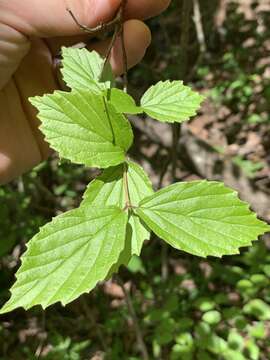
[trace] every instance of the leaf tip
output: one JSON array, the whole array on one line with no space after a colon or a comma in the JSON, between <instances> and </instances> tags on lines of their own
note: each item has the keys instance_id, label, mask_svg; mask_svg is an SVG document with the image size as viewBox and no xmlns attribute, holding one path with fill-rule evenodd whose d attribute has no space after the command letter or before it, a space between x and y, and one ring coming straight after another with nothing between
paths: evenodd
<instances>
[{"instance_id":1,"label":"leaf tip","mask_svg":"<svg viewBox=\"0 0 270 360\"><path fill-rule=\"evenodd\" d=\"M41 102L42 97L40 96L35 96L33 97L29 97L28 100L34 107L38 108L38 106Z\"/></svg>"},{"instance_id":2,"label":"leaf tip","mask_svg":"<svg viewBox=\"0 0 270 360\"><path fill-rule=\"evenodd\" d=\"M0 315L2 315L10 312L16 308L17 307L15 307L10 304L10 300L8 300L2 307L0 310Z\"/></svg>"}]
</instances>

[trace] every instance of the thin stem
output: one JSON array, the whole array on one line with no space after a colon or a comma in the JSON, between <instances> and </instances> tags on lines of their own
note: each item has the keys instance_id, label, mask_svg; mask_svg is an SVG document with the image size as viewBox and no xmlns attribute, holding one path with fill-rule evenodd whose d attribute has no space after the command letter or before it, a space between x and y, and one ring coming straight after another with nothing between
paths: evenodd
<instances>
[{"instance_id":1,"label":"thin stem","mask_svg":"<svg viewBox=\"0 0 270 360\"><path fill-rule=\"evenodd\" d=\"M127 54L125 46L124 35L124 16L125 10L128 0L124 0L122 1L121 10L122 8L121 17L121 32L120 36L121 38L122 52L123 56L123 60L124 76L123 74L124 82L123 89L127 94L128 90L128 75L127 77L128 69L128 63Z\"/></svg>"},{"instance_id":2,"label":"thin stem","mask_svg":"<svg viewBox=\"0 0 270 360\"><path fill-rule=\"evenodd\" d=\"M142 357L143 360L149 360L150 358L147 349L145 342L144 344L143 336L139 323L139 321L134 307L133 302L129 293L126 289L122 280L119 276L116 276L118 282L121 287L123 292L125 296L125 300L127 305L128 310L133 322L134 328L136 335L138 346L140 349Z\"/></svg>"},{"instance_id":3,"label":"thin stem","mask_svg":"<svg viewBox=\"0 0 270 360\"><path fill-rule=\"evenodd\" d=\"M107 349L107 345L104 339L104 337L95 319L92 314L91 310L85 298L85 296L82 296L80 299L81 304L86 316L90 323L93 328L94 329L95 329L97 336L104 351L107 352L108 348Z\"/></svg>"},{"instance_id":4,"label":"thin stem","mask_svg":"<svg viewBox=\"0 0 270 360\"><path fill-rule=\"evenodd\" d=\"M178 146L179 140L181 133L181 124L177 123L176 123L172 125L172 147L171 151L172 163L172 180L175 181L176 179L177 160L178 158Z\"/></svg>"},{"instance_id":5,"label":"thin stem","mask_svg":"<svg viewBox=\"0 0 270 360\"><path fill-rule=\"evenodd\" d=\"M168 260L168 246L166 242L164 241L162 241L161 247L162 245L161 260L161 273L162 281L165 282L168 278L169 273Z\"/></svg>"},{"instance_id":6,"label":"thin stem","mask_svg":"<svg viewBox=\"0 0 270 360\"><path fill-rule=\"evenodd\" d=\"M80 23L74 14L71 9L67 8L68 13L69 13L73 20L79 28L88 33L92 35L98 34L98 33L110 31L114 28L114 31L112 39L106 53L105 60L102 71L100 75L101 79L107 65L113 47L116 41L118 35L120 34L121 38L123 56L124 72L124 90L127 91L127 56L124 41L124 18L125 10L128 0L122 0L120 6L114 19L106 23L101 24L94 28L90 28Z\"/></svg>"},{"instance_id":7,"label":"thin stem","mask_svg":"<svg viewBox=\"0 0 270 360\"><path fill-rule=\"evenodd\" d=\"M128 75L127 77L128 70L127 55L124 40L124 28L123 26L121 33L121 41L122 45L123 59L124 70L123 79L124 79L123 84L123 89L127 94L128 92Z\"/></svg>"},{"instance_id":8,"label":"thin stem","mask_svg":"<svg viewBox=\"0 0 270 360\"><path fill-rule=\"evenodd\" d=\"M43 337L40 342L35 354L36 358L39 359L40 359L41 356L44 348L45 338ZM43 332L45 333L46 327L46 314L45 310L42 310L41 317L41 327Z\"/></svg>"},{"instance_id":9,"label":"thin stem","mask_svg":"<svg viewBox=\"0 0 270 360\"><path fill-rule=\"evenodd\" d=\"M118 35L120 30L119 31L120 26L117 24L115 27L114 33L113 34L112 39L106 53L105 60L101 74L100 78L101 77L102 78L104 72L107 64L109 60L111 53L113 47L116 41L116 39Z\"/></svg>"},{"instance_id":10,"label":"thin stem","mask_svg":"<svg viewBox=\"0 0 270 360\"><path fill-rule=\"evenodd\" d=\"M181 26L182 28L180 40L180 47L179 68L179 78L184 81L187 77L188 59L189 58L188 53L188 48L190 36L190 25L192 6L192 1L188 0L183 0L183 3L181 19Z\"/></svg>"},{"instance_id":11,"label":"thin stem","mask_svg":"<svg viewBox=\"0 0 270 360\"><path fill-rule=\"evenodd\" d=\"M91 34L94 34L101 31L105 31L112 26L114 27L114 31L113 36L106 54L105 61L101 73L100 78L102 78L105 68L109 60L110 55L118 35L120 34L123 58L124 76L124 89L127 93L127 88L128 84L127 75L128 66L127 59L127 54L124 41L124 19L125 11L128 0L122 0L122 1L115 17L111 22L104 24L92 29L86 26L81 24L70 9L67 10L76 24L83 30ZM125 162L124 167L124 174L123 178L125 195L126 202L125 206L125 210L133 208L131 203L128 184L128 177L127 173L128 169L128 166ZM113 136L113 144L115 144L115 137L114 130L112 125L109 111L108 107L107 102L110 98L111 92L110 94L111 89L106 93L107 99L103 98L104 105L106 114L110 125Z\"/></svg>"},{"instance_id":12,"label":"thin stem","mask_svg":"<svg viewBox=\"0 0 270 360\"><path fill-rule=\"evenodd\" d=\"M101 78L105 68L109 60L110 55L113 47L116 41L117 36L120 34L121 43L123 60L124 75L124 82L123 89L126 93L127 92L128 82L127 75L128 69L127 54L125 46L124 37L124 21L125 9L128 2L128 0L122 0L122 2L119 9L116 17L117 21L115 24L115 27L113 36L106 54L105 60L101 76Z\"/></svg>"},{"instance_id":13,"label":"thin stem","mask_svg":"<svg viewBox=\"0 0 270 360\"><path fill-rule=\"evenodd\" d=\"M188 48L190 31L190 20L193 1L189 0L183 0L181 20L182 29L181 33L180 44L179 69L179 78L184 81L187 77L188 59ZM181 132L181 125L177 123L172 125L172 131L172 177L174 181L176 180L177 158L177 150L180 136Z\"/></svg>"},{"instance_id":14,"label":"thin stem","mask_svg":"<svg viewBox=\"0 0 270 360\"><path fill-rule=\"evenodd\" d=\"M193 0L193 19L195 26L197 37L199 43L200 49L200 53L203 54L207 51L207 49L204 31L203 27L201 14L199 1L197 0Z\"/></svg>"},{"instance_id":15,"label":"thin stem","mask_svg":"<svg viewBox=\"0 0 270 360\"><path fill-rule=\"evenodd\" d=\"M184 81L187 77L188 59L188 50L190 30L190 21L192 6L192 0L182 0L181 26L180 48L179 65L179 78ZM171 151L172 167L171 172L172 180L176 182L176 175L178 155L178 147L179 141L181 134L181 124L176 123L172 125L172 146ZM162 245L162 259L161 270L163 282L167 279L169 271L168 262L168 246L165 242Z\"/></svg>"},{"instance_id":16,"label":"thin stem","mask_svg":"<svg viewBox=\"0 0 270 360\"><path fill-rule=\"evenodd\" d=\"M110 31L119 23L119 18L118 14L116 15L114 19L106 23L103 23L93 28L91 28L85 25L81 24L74 14L71 9L68 8L66 9L78 27L85 32L89 33L91 35L96 35L96 34L105 32Z\"/></svg>"}]
</instances>

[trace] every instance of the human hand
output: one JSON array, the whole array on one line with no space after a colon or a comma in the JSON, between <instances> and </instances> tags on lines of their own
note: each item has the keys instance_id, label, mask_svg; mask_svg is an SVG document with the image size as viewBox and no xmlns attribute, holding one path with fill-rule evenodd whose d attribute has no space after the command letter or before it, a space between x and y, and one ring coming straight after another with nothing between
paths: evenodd
<instances>
[{"instance_id":1,"label":"human hand","mask_svg":"<svg viewBox=\"0 0 270 360\"><path fill-rule=\"evenodd\" d=\"M53 66L53 59L63 45L69 46L85 39L86 35L75 23L66 10L67 5L81 23L92 28L113 18L122 0L48 0L44 1L34 0L2 0L0 4L0 184L5 183L27 171L48 157L50 150L38 128L39 124L35 110L28 101L29 96L41 95L52 92L58 88L56 72ZM128 66L132 67L142 59L151 40L150 31L141 20L157 15L167 7L171 0L129 0L126 11L125 34L125 44L128 60ZM120 74L123 70L120 40L117 40L111 54L111 63L115 73ZM103 53L108 45L108 39L95 44L94 48Z\"/></svg>"}]
</instances>

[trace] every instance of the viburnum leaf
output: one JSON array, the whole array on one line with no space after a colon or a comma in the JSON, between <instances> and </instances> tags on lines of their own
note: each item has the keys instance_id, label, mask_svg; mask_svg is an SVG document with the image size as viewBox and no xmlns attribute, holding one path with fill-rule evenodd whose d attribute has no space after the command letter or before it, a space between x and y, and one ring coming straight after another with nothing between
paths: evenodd
<instances>
[{"instance_id":1,"label":"viburnum leaf","mask_svg":"<svg viewBox=\"0 0 270 360\"><path fill-rule=\"evenodd\" d=\"M109 61L105 65L105 59L100 56L97 52L91 50L91 52L84 48L80 49L63 47L61 51L63 56L61 73L66 84L72 89L88 89L89 91L93 91L100 94L105 89L110 88L114 83L114 78Z\"/></svg>"},{"instance_id":2,"label":"viburnum leaf","mask_svg":"<svg viewBox=\"0 0 270 360\"><path fill-rule=\"evenodd\" d=\"M103 206L114 205L124 209L125 203L125 193L123 179L125 166L127 166L127 173L130 201L133 206L137 206L141 200L153 193L152 185L148 177L140 166L130 161L125 164L122 164L118 166L109 168L104 171L102 175L97 178L90 183L83 197L84 199L82 204L89 206ZM139 256L144 240L148 240L150 235L149 232L142 223L138 216L132 213L128 221L131 227L131 255L135 254Z\"/></svg>"},{"instance_id":3,"label":"viburnum leaf","mask_svg":"<svg viewBox=\"0 0 270 360\"><path fill-rule=\"evenodd\" d=\"M103 95L99 95L82 89L69 92L56 91L51 95L47 95L30 99L31 103L39 110L38 116L42 123L40 127L46 139L54 150L59 152L60 156L68 159L76 163L94 167L105 168L122 163L125 159L125 154L133 142L133 133L129 122L123 115L116 112L113 106L106 101Z\"/></svg>"},{"instance_id":4,"label":"viburnum leaf","mask_svg":"<svg viewBox=\"0 0 270 360\"><path fill-rule=\"evenodd\" d=\"M164 122L182 122L188 120L197 113L201 103L205 98L198 93L193 91L190 87L183 85L183 81L168 81L163 82L161 81L149 88L143 96L141 100L141 106L144 112L154 119Z\"/></svg>"},{"instance_id":5,"label":"viburnum leaf","mask_svg":"<svg viewBox=\"0 0 270 360\"><path fill-rule=\"evenodd\" d=\"M204 257L209 256L214 256L221 257L222 255L237 254L240 247L251 245L251 241L256 240L258 236L270 230L270 226L263 222L257 219L255 214L250 211L247 204L239 200L236 192L229 188L225 187L223 183L211 181L195 181L175 184L163 189L141 201L136 212L155 234L167 242L174 247L192 254Z\"/></svg>"},{"instance_id":6,"label":"viburnum leaf","mask_svg":"<svg viewBox=\"0 0 270 360\"><path fill-rule=\"evenodd\" d=\"M137 106L134 99L129 95L120 89L114 88L110 90L110 98L109 100L112 104L117 112L121 113L132 114L138 114L143 112L142 108Z\"/></svg>"},{"instance_id":7,"label":"viburnum leaf","mask_svg":"<svg viewBox=\"0 0 270 360\"><path fill-rule=\"evenodd\" d=\"M17 279L11 290L11 298L0 311L2 313L8 312L18 307L23 307L27 309L35 305L40 305L44 308L59 301L64 305L75 299L83 293L88 292L95 287L98 282L104 280L112 267L117 261L124 248L128 217L127 213L116 207L93 208L81 207L70 211L53 219L51 223L44 226L37 235L33 237L27 245L27 250L22 259L22 264L16 275Z\"/></svg>"},{"instance_id":8,"label":"viburnum leaf","mask_svg":"<svg viewBox=\"0 0 270 360\"><path fill-rule=\"evenodd\" d=\"M130 224L128 222L126 229L126 235L124 248L122 252L120 254L118 258L116 263L114 264L113 265L107 275L105 280L109 280L112 276L113 274L117 273L121 265L122 266L123 265L127 267L132 257L132 229Z\"/></svg>"}]
</instances>

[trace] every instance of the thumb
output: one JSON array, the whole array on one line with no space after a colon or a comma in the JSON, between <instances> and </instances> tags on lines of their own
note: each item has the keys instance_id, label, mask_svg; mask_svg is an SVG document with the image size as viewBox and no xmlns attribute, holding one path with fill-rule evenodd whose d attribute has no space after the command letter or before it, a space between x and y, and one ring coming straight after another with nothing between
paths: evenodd
<instances>
[{"instance_id":1,"label":"thumb","mask_svg":"<svg viewBox=\"0 0 270 360\"><path fill-rule=\"evenodd\" d=\"M74 21L66 9L70 8L80 23L89 27L94 27L113 18L122 0L48 0L44 1L36 0L12 0L3 0L0 6L0 21L17 30L27 36L49 37L75 35L83 32Z\"/></svg>"}]
</instances>

